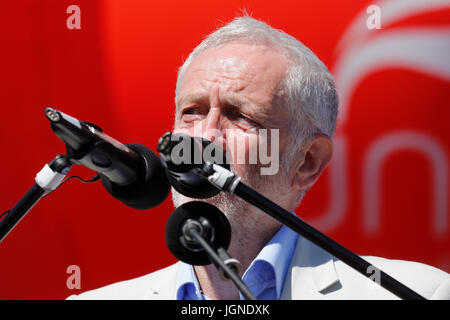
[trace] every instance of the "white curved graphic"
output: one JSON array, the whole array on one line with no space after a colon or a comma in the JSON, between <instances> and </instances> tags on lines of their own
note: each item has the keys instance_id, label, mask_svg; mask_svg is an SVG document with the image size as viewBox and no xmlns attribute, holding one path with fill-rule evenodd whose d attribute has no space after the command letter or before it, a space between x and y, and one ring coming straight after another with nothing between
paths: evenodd
<instances>
[{"instance_id":1,"label":"white curved graphic","mask_svg":"<svg viewBox=\"0 0 450 320\"><path fill-rule=\"evenodd\" d=\"M450 28L426 28L416 29L408 28L408 29L390 32L386 32L378 36L369 42L361 44L355 44L344 53L337 62L335 69L336 84L340 100L340 121L344 123L347 117L349 101L356 87L365 76L378 70L393 67L402 67L408 69L419 71L426 74L430 74L450 82Z\"/></svg>"},{"instance_id":2,"label":"white curved graphic","mask_svg":"<svg viewBox=\"0 0 450 320\"><path fill-rule=\"evenodd\" d=\"M446 8L450 8L450 0L385 0L376 2L373 5L379 6L382 13L382 28L383 28L395 22L412 16ZM367 36L372 33L372 30L367 29L366 25L367 19L367 13L364 9L353 21L341 38L337 46L337 50L340 51L354 43L362 41Z\"/></svg>"},{"instance_id":3,"label":"white curved graphic","mask_svg":"<svg viewBox=\"0 0 450 320\"><path fill-rule=\"evenodd\" d=\"M345 216L349 196L345 156L347 151L346 146L347 137L340 130L347 118L348 108L352 95L359 84L368 74L387 68L398 67L416 71L450 81L450 27L437 27L403 28L390 31L386 27L393 23L412 16L450 7L450 0L384 0L371 3L381 8L381 30L370 30L367 26L368 15L365 7L350 25L339 42L336 51L338 55L333 70L340 102L339 117L335 140L340 144L330 166L330 204L324 214L313 222L328 231L338 226ZM381 165L383 158L378 158L371 152L394 152L396 148L414 148L427 155L433 165L434 197L434 220L433 227L437 235L442 235L448 230L447 211L447 158L439 145L430 137L416 133L417 136L404 132L383 137L371 150L364 164L364 182L363 180L365 229L369 232L377 232L379 224L379 203L373 203L380 200L376 193L379 186L379 177L375 176L379 168L370 166ZM383 142L389 143L384 147L393 149L383 150ZM411 137L415 137L419 140L411 143ZM426 147L425 142L431 144Z\"/></svg>"},{"instance_id":4,"label":"white curved graphic","mask_svg":"<svg viewBox=\"0 0 450 320\"><path fill-rule=\"evenodd\" d=\"M441 236L445 235L448 227L447 210L447 204L448 187L447 183L448 175L448 160L443 147L433 138L426 134L413 131L396 131L383 136L376 141L369 149L364 159L363 176L363 220L364 228L368 234L374 234L379 230L380 224L380 205L382 200L380 196L382 183L381 179L383 167L388 156L394 153L409 149L417 151L425 155L431 164L432 172L432 189L433 221L432 226L436 235Z\"/></svg>"}]
</instances>

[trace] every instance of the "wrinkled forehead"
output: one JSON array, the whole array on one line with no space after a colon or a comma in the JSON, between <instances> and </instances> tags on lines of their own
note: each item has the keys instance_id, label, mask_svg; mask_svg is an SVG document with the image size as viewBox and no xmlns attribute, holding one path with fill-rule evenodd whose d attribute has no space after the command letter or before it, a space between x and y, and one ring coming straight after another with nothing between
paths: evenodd
<instances>
[{"instance_id":1,"label":"wrinkled forehead","mask_svg":"<svg viewBox=\"0 0 450 320\"><path fill-rule=\"evenodd\" d=\"M218 86L227 91L238 93L264 95L271 96L279 89L281 81L285 78L288 63L286 58L282 55L280 51L272 47L264 45L254 45L239 43L230 43L220 46L208 49L197 56L187 68L181 81L178 93L181 95L187 91L197 90L199 86L208 89L214 86Z\"/></svg>"}]
</instances>

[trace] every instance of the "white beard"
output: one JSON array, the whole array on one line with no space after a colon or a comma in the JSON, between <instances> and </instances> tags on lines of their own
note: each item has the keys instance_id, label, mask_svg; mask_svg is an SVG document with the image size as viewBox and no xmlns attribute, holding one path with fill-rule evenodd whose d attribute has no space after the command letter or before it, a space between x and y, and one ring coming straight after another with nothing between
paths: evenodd
<instances>
[{"instance_id":1,"label":"white beard","mask_svg":"<svg viewBox=\"0 0 450 320\"><path fill-rule=\"evenodd\" d=\"M223 191L211 198L207 199L195 199L184 196L172 188L172 198L174 206L177 207L187 202L194 201L203 201L213 205L223 212L228 219L230 223L232 231L233 239L241 242L245 239L250 240L251 236L256 236L268 229L278 228L280 223L258 209L237 196ZM241 181L253 189L267 197L278 204L283 203L286 196L289 194L286 183L287 175L280 171L277 175L271 176L263 176L259 174L260 167L257 165L246 165L245 176L241 177ZM231 163L231 171L236 172L233 168Z\"/></svg>"}]
</instances>

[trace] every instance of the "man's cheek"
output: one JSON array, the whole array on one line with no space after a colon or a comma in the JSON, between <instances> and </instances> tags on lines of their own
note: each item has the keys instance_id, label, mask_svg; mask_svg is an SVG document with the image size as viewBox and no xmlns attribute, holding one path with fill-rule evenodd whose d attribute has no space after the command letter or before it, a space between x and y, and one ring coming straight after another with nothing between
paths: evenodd
<instances>
[{"instance_id":1,"label":"man's cheek","mask_svg":"<svg viewBox=\"0 0 450 320\"><path fill-rule=\"evenodd\" d=\"M230 162L236 165L249 164L258 164L257 152L258 146L257 140L257 136L255 135L246 134L239 130L226 130L226 142L227 156Z\"/></svg>"},{"instance_id":2,"label":"man's cheek","mask_svg":"<svg viewBox=\"0 0 450 320\"><path fill-rule=\"evenodd\" d=\"M193 131L193 129L191 128L185 128L175 127L173 131L173 133L178 134L183 134L191 136L191 131Z\"/></svg>"},{"instance_id":3,"label":"man's cheek","mask_svg":"<svg viewBox=\"0 0 450 320\"><path fill-rule=\"evenodd\" d=\"M258 153L259 158L262 165L261 170L261 175L276 175L279 170L280 142L279 137L279 130L277 129L265 130L267 129L262 129L259 134Z\"/></svg>"}]
</instances>

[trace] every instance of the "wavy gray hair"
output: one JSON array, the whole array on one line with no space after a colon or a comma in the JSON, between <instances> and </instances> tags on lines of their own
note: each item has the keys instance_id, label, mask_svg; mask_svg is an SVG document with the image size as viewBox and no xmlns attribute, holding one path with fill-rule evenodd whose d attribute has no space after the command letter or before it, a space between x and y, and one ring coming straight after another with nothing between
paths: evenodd
<instances>
[{"instance_id":1,"label":"wavy gray hair","mask_svg":"<svg viewBox=\"0 0 450 320\"><path fill-rule=\"evenodd\" d=\"M191 53L179 70L176 88L176 96L178 95L179 89L184 73L195 58L208 49L220 46L227 43L236 42L260 45L266 45L278 49L288 62L288 68L281 88L285 93L281 99L280 104L288 108L291 121L289 125L290 131L291 148L288 148L290 154L285 154L282 158L286 168L290 167L294 155L304 142L309 140L319 133L325 134L332 138L335 130L338 108L338 98L333 77L325 66L312 51L295 38L280 30L275 29L263 22L247 16L243 16L235 19L206 37Z\"/></svg>"}]
</instances>

